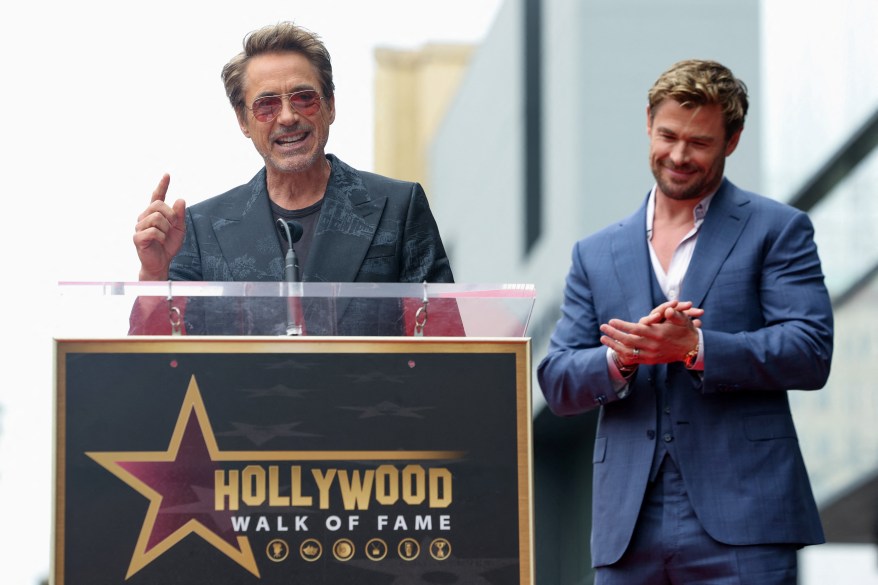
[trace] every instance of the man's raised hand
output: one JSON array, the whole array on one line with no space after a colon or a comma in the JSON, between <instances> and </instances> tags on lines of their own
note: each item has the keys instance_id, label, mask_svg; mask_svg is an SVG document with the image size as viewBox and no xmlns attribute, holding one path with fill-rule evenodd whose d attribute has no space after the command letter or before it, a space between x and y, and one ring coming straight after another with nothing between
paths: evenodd
<instances>
[{"instance_id":1,"label":"man's raised hand","mask_svg":"<svg viewBox=\"0 0 878 585\"><path fill-rule=\"evenodd\" d=\"M139 280L164 280L168 278L170 262L181 248L185 234L185 201L181 199L176 200L171 208L165 201L171 177L165 173L152 194L149 206L138 217L133 239L141 265Z\"/></svg>"}]
</instances>

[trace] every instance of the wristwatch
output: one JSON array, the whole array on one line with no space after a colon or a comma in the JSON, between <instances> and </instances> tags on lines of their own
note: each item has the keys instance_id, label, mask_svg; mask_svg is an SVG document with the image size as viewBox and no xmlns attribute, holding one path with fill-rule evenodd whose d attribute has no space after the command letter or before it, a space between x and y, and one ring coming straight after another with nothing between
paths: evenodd
<instances>
[{"instance_id":1,"label":"wristwatch","mask_svg":"<svg viewBox=\"0 0 878 585\"><path fill-rule=\"evenodd\" d=\"M616 351L611 348L610 350L612 359L615 365L623 377L627 378L637 370L638 364L636 363L628 365L623 365L620 360Z\"/></svg>"},{"instance_id":2,"label":"wristwatch","mask_svg":"<svg viewBox=\"0 0 878 585\"><path fill-rule=\"evenodd\" d=\"M687 369L690 369L694 367L698 357L700 349L700 344L696 343L695 347L687 353L685 355L683 361L684 364Z\"/></svg>"}]
</instances>

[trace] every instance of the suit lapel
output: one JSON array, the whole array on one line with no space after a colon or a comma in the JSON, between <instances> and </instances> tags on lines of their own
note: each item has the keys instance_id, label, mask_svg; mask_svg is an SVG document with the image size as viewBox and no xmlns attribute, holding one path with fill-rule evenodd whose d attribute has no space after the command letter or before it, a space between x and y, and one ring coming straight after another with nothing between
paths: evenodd
<instances>
[{"instance_id":1,"label":"suit lapel","mask_svg":"<svg viewBox=\"0 0 878 585\"><path fill-rule=\"evenodd\" d=\"M283 253L276 233L265 185L265 167L249 183L239 188L240 192L234 197L228 198L225 203L211 214L211 221L225 261L232 273L233 281L276 281L283 280Z\"/></svg>"},{"instance_id":2,"label":"suit lapel","mask_svg":"<svg viewBox=\"0 0 878 585\"><path fill-rule=\"evenodd\" d=\"M613 240L612 247L615 276L620 284L619 288L629 312L626 320L635 321L647 314L653 307L651 288L652 270L646 238L646 207L645 202L640 209L621 223ZM626 318L619 314L618 318Z\"/></svg>"},{"instance_id":3,"label":"suit lapel","mask_svg":"<svg viewBox=\"0 0 878 585\"><path fill-rule=\"evenodd\" d=\"M697 243L684 280L680 299L691 300L696 307L700 307L718 272L740 237L750 215L749 198L729 181L725 179L710 204L707 215L698 235Z\"/></svg>"},{"instance_id":4,"label":"suit lapel","mask_svg":"<svg viewBox=\"0 0 878 585\"><path fill-rule=\"evenodd\" d=\"M329 182L303 277L304 281L339 282L354 282L373 239L386 202L386 198L372 199L359 175L349 166L330 155L333 170ZM264 167L248 184L241 187L239 192L211 214L211 222L220 243L223 257L236 281L283 281L283 251L277 238L265 185Z\"/></svg>"},{"instance_id":5,"label":"suit lapel","mask_svg":"<svg viewBox=\"0 0 878 585\"><path fill-rule=\"evenodd\" d=\"M304 271L304 281L341 282L355 282L364 259L371 245L386 202L386 198L372 199L362 179L353 169L331 155L332 172L315 232L308 263Z\"/></svg>"}]
</instances>

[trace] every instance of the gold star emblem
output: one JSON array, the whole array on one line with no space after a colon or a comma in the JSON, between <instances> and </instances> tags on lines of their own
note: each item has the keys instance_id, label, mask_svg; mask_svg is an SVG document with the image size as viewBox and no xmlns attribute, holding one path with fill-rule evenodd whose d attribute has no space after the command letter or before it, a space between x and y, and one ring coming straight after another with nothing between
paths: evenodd
<instances>
[{"instance_id":1,"label":"gold star emblem","mask_svg":"<svg viewBox=\"0 0 878 585\"><path fill-rule=\"evenodd\" d=\"M214 471L219 468L216 462L222 460L194 375L191 380L167 450L156 452L110 452L86 454L148 499L150 503L126 577L129 578L190 534L196 534L257 577L259 573L248 538L236 535L232 528L230 514L214 511L212 497L204 497L204 493L213 495Z\"/></svg>"}]
</instances>

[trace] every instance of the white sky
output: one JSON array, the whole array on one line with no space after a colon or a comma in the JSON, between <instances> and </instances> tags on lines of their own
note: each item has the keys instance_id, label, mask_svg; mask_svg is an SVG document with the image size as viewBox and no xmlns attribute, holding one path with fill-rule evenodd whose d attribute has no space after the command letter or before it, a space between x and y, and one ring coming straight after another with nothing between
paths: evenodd
<instances>
[{"instance_id":1,"label":"white sky","mask_svg":"<svg viewBox=\"0 0 878 585\"><path fill-rule=\"evenodd\" d=\"M0 372L0 584L32 585L49 573L52 493L51 464L53 441L52 316L58 281L136 280L137 264L131 238L135 221L163 172L172 173L171 197L184 197L190 204L248 181L262 162L238 128L219 76L222 66L241 49L241 40L248 31L282 20L293 20L321 35L333 58L337 114L327 149L354 166L369 170L373 164L373 51L378 45L413 49L427 42L478 42L489 29L501 0L361 0L193 2L160 0L140 4L92 0L72 2L17 2L0 13L0 47L4 56L2 163L3 218L0 233L4 277L0 302L5 307Z\"/></svg>"}]
</instances>

